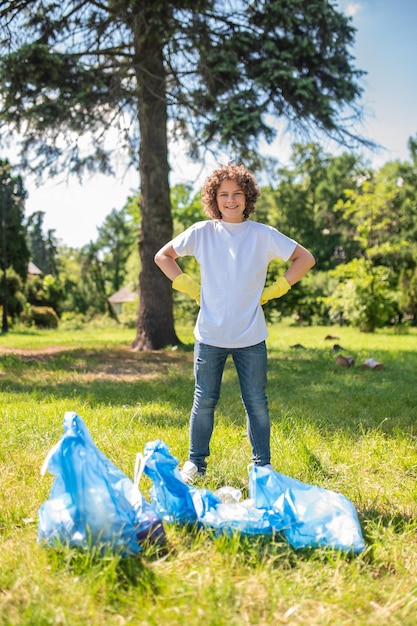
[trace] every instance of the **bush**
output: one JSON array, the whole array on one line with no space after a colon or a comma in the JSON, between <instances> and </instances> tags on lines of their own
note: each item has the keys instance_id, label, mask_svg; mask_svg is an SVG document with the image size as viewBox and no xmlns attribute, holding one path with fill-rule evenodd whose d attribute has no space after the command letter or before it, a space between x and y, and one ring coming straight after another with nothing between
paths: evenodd
<instances>
[{"instance_id":1,"label":"bush","mask_svg":"<svg viewBox=\"0 0 417 626\"><path fill-rule=\"evenodd\" d=\"M31 306L29 312L30 320L36 327L41 328L58 328L59 319L54 309L50 307L43 307Z\"/></svg>"},{"instance_id":2,"label":"bush","mask_svg":"<svg viewBox=\"0 0 417 626\"><path fill-rule=\"evenodd\" d=\"M26 301L23 291L23 286L22 279L12 267L8 267L6 272L7 306L7 313L13 323L17 320L24 310ZM0 292L2 291L3 283L3 272L0 272Z\"/></svg>"},{"instance_id":3,"label":"bush","mask_svg":"<svg viewBox=\"0 0 417 626\"><path fill-rule=\"evenodd\" d=\"M61 313L62 304L64 300L65 296L64 288L59 279L51 275L47 275L42 278L37 276L30 278L26 284L26 288L25 289L27 301L32 305L39 308L52 308L57 315Z\"/></svg>"},{"instance_id":4,"label":"bush","mask_svg":"<svg viewBox=\"0 0 417 626\"><path fill-rule=\"evenodd\" d=\"M331 296L323 299L330 308L330 316L333 321L342 318L350 324L364 332L374 332L376 328L383 328L396 314L397 308L390 284L391 273L389 268L382 266L374 266L369 260L361 258L353 260L346 264L338 266L335 270L331 271L329 275L339 279L339 283Z\"/></svg>"}]
</instances>

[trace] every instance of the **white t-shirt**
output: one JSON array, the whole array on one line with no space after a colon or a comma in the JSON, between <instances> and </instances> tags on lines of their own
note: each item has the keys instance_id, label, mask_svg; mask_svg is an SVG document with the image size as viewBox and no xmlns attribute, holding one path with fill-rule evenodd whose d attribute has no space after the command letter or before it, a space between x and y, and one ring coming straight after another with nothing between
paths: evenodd
<instances>
[{"instance_id":1,"label":"white t-shirt","mask_svg":"<svg viewBox=\"0 0 417 626\"><path fill-rule=\"evenodd\" d=\"M180 256L194 256L200 265L201 283L201 306L194 331L195 338L201 342L218 347L231 348L252 346L264 340L268 335L260 298L265 282L268 265L275 257L285 261L290 258L297 244L294 240L284 235L274 228L260 223L248 220L241 223L231 223L220 220L199 221L172 240L175 252Z\"/></svg>"}]
</instances>

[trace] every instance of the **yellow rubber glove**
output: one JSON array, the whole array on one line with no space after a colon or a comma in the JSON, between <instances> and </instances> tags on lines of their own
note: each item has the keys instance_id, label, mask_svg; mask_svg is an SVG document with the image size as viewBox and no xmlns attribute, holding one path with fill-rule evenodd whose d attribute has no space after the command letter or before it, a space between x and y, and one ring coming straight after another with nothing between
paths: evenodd
<instances>
[{"instance_id":1,"label":"yellow rubber glove","mask_svg":"<svg viewBox=\"0 0 417 626\"><path fill-rule=\"evenodd\" d=\"M285 277L279 277L274 283L269 286L264 288L260 300L260 304L262 305L272 299L281 297L287 293L291 288L291 286Z\"/></svg>"},{"instance_id":2,"label":"yellow rubber glove","mask_svg":"<svg viewBox=\"0 0 417 626\"><path fill-rule=\"evenodd\" d=\"M172 284L172 288L176 290L186 294L192 298L200 305L200 285L189 276L184 273L182 273L173 280Z\"/></svg>"}]
</instances>

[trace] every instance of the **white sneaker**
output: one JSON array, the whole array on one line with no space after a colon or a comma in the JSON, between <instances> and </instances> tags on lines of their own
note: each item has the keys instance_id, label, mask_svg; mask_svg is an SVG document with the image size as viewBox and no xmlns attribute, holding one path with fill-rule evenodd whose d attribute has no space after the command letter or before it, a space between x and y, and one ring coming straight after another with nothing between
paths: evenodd
<instances>
[{"instance_id":1,"label":"white sneaker","mask_svg":"<svg viewBox=\"0 0 417 626\"><path fill-rule=\"evenodd\" d=\"M198 467L194 463L190 461L186 461L183 466L182 470L180 470L180 474L183 481L188 484L193 484L194 480L199 473Z\"/></svg>"}]
</instances>

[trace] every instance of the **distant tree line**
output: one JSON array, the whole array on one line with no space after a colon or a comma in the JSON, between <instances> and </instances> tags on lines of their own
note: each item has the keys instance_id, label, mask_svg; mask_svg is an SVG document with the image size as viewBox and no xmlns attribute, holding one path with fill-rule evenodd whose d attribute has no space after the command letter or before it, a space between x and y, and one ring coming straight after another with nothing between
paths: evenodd
<instances>
[{"instance_id":1,"label":"distant tree line","mask_svg":"<svg viewBox=\"0 0 417 626\"><path fill-rule=\"evenodd\" d=\"M105 314L115 317L115 313L108 301L108 297L128 282L132 289L137 288L139 252L137 246L138 216L137 199L128 200L126 206L119 210L113 209L99 229L97 239L80 249L69 248L58 241L53 230L45 232L43 224L45 213L40 209L25 219L25 203L26 193L21 176L13 175L10 163L6 160L0 161L1 206L0 237L2 251L1 280L5 280L7 296L6 303L0 302L2 310L6 304L9 323L34 324L47 327L57 326L62 316L87 321L95 316Z\"/></svg>"},{"instance_id":2,"label":"distant tree line","mask_svg":"<svg viewBox=\"0 0 417 626\"><path fill-rule=\"evenodd\" d=\"M264 308L269 321L290 317L298 324L350 324L368 332L390 324L416 324L417 300L417 139L411 138L408 143L410 158L406 161L390 161L378 169L371 168L361 157L345 152L337 156L327 153L317 144L294 144L289 165L276 170L275 182L263 187L254 218L269 224L298 240L314 252L317 261L315 269L282 300L269 302ZM39 210L24 220L25 193L21 177L12 177L9 163L1 161L2 203L7 206L7 276L11 322L33 323L32 307L50 307L58 320L63 317L87 321L98 315L116 316L108 301L110 295L125 286L136 291L140 265L137 235L141 221L140 196L129 198L122 209L112 211L98 229L97 239L80 249L69 248L56 240L54 231L43 232L44 213ZM191 185L177 185L171 189L172 214L175 234L204 217L199 194ZM175 294L175 316L191 320L196 313L195 304L180 294ZM198 266L194 260L185 258L180 261L186 271L198 275ZM275 262L269 267L268 282L282 270L282 264ZM28 276L27 268L30 259L41 271L41 276ZM129 321L133 326L137 308L136 304Z\"/></svg>"},{"instance_id":3,"label":"distant tree line","mask_svg":"<svg viewBox=\"0 0 417 626\"><path fill-rule=\"evenodd\" d=\"M264 309L270 321L291 316L296 324L351 324L366 332L391 324L416 324L417 302L417 139L411 137L408 143L410 158L404 162L397 160L388 162L379 169L374 169L361 157L348 152L335 156L325 152L318 144L294 144L289 166L278 169L275 183L263 188L254 218L269 224L300 241L315 254L317 261L315 269L281 300L268 302ZM174 188L172 196L174 224L176 232L188 226L197 219L204 219L197 196L192 196L192 188L183 186ZM269 267L268 282L283 269L278 262ZM188 272L198 271L192 265L194 261L181 260ZM195 308L180 295L176 295L183 307Z\"/></svg>"}]
</instances>

